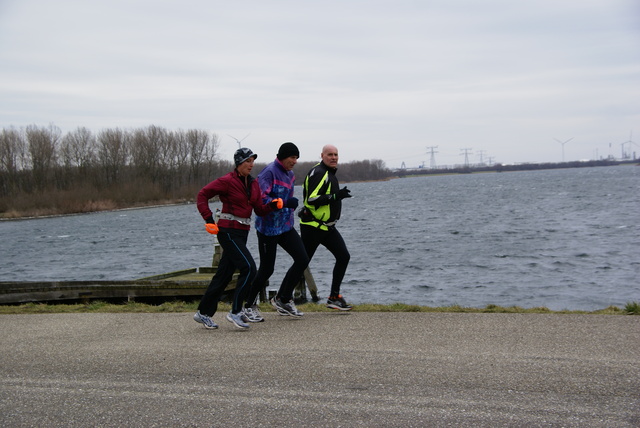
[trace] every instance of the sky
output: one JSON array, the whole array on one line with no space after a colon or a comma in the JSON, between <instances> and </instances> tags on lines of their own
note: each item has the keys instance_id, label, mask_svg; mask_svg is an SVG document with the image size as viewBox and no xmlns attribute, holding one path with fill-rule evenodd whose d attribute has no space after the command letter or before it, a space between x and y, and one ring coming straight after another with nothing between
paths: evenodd
<instances>
[{"instance_id":1,"label":"sky","mask_svg":"<svg viewBox=\"0 0 640 428\"><path fill-rule=\"evenodd\" d=\"M317 161L324 144L337 146L341 162L382 159L388 168L491 163L553 162L593 159L640 151L640 0L464 0L324 1L110 0L0 0L0 128L56 125L64 134L83 126L95 132L109 128L135 129L155 125L171 130L202 129L218 135L221 156L230 160L240 141L259 155L259 161L271 162L282 142L292 141L301 149L300 161Z\"/></svg>"}]
</instances>

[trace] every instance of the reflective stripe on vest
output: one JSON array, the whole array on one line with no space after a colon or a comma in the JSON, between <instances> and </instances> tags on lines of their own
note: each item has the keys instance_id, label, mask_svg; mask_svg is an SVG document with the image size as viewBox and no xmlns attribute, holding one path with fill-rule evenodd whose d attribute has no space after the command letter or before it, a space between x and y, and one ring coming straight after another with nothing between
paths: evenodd
<instances>
[{"instance_id":1,"label":"reflective stripe on vest","mask_svg":"<svg viewBox=\"0 0 640 428\"><path fill-rule=\"evenodd\" d=\"M331 194L331 184L329 181L329 171L326 171L323 177L316 188L307 196L307 200L305 202L305 206L309 209L312 214L318 221L301 222L301 224L312 225L310 226L318 227L322 230L328 230L328 226L334 225L335 222L327 223L323 222L329 218L331 213L330 204L325 205L318 207L314 207L306 202L310 199L314 199L321 195L320 193L323 187L328 183L329 184L323 194ZM305 186L308 191L308 186L309 176L307 176L305 180Z\"/></svg>"}]
</instances>

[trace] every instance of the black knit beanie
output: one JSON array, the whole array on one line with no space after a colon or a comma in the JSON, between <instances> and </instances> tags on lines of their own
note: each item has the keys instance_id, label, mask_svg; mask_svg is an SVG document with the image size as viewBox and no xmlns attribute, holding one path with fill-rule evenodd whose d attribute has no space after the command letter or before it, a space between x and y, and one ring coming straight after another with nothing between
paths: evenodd
<instances>
[{"instance_id":1,"label":"black knit beanie","mask_svg":"<svg viewBox=\"0 0 640 428\"><path fill-rule=\"evenodd\" d=\"M282 160L287 158L291 156L298 156L299 158L299 151L296 145L291 142L286 142L281 145L277 154L277 156L278 160Z\"/></svg>"}]
</instances>

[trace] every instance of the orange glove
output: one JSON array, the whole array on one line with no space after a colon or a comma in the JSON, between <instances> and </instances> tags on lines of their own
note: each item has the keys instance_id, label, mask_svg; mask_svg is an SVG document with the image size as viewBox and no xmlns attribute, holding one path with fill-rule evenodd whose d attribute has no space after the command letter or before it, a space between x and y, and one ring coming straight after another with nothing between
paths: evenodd
<instances>
[{"instance_id":1,"label":"orange glove","mask_svg":"<svg viewBox=\"0 0 640 428\"><path fill-rule=\"evenodd\" d=\"M282 209L284 205L283 200L280 198L275 198L277 199L273 199L269 204L271 205L273 209Z\"/></svg>"},{"instance_id":2,"label":"orange glove","mask_svg":"<svg viewBox=\"0 0 640 428\"><path fill-rule=\"evenodd\" d=\"M217 235L219 231L217 224L213 223L206 223L205 226L207 232L214 235Z\"/></svg>"}]
</instances>

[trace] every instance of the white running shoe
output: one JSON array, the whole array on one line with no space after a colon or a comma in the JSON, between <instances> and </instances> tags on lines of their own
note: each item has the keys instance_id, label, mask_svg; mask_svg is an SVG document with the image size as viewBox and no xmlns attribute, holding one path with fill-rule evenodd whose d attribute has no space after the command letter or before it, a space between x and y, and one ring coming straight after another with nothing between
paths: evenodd
<instances>
[{"instance_id":1,"label":"white running shoe","mask_svg":"<svg viewBox=\"0 0 640 428\"><path fill-rule=\"evenodd\" d=\"M258 322L263 322L264 320L257 306L255 304L248 308L245 307L243 310L244 315L246 316L249 322L257 323Z\"/></svg>"},{"instance_id":2,"label":"white running shoe","mask_svg":"<svg viewBox=\"0 0 640 428\"><path fill-rule=\"evenodd\" d=\"M205 328L210 329L217 329L218 325L212 320L212 318L206 315L202 314L198 311L193 317L196 322L203 324Z\"/></svg>"},{"instance_id":3,"label":"white running shoe","mask_svg":"<svg viewBox=\"0 0 640 428\"><path fill-rule=\"evenodd\" d=\"M234 314L230 312L226 315L226 319L237 327L243 329L247 329L250 327L242 318L242 313Z\"/></svg>"}]
</instances>

